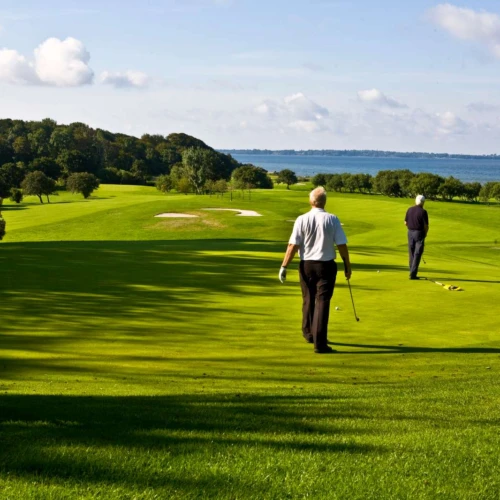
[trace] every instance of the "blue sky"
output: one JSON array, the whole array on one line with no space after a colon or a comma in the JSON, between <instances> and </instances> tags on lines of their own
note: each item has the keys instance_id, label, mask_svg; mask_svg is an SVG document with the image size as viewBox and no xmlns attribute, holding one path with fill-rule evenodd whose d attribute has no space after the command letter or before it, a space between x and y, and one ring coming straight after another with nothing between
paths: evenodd
<instances>
[{"instance_id":1,"label":"blue sky","mask_svg":"<svg viewBox=\"0 0 500 500\"><path fill-rule=\"evenodd\" d=\"M53 118L62 123L81 120L93 126L132 134L184 132L197 136L217 148L333 148L411 150L466 153L499 153L500 111L500 5L492 0L455 2L372 0L239 0L61 1L51 0L42 2L2 0L0 7L0 117L30 119Z\"/></svg>"}]
</instances>

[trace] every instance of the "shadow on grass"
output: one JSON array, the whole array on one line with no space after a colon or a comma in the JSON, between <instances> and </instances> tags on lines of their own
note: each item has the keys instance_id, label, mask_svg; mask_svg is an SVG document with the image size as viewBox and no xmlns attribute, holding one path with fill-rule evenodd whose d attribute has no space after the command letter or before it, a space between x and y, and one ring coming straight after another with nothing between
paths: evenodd
<instances>
[{"instance_id":1,"label":"shadow on grass","mask_svg":"<svg viewBox=\"0 0 500 500\"><path fill-rule=\"evenodd\" d=\"M329 344L344 347L358 348L356 350L346 351L339 351L339 354L390 354L413 353L446 353L479 354L500 354L500 348L495 348L481 347L475 348L471 347L457 348L439 348L429 347L407 346L399 345L395 346L387 345L378 345L345 343L331 342Z\"/></svg>"},{"instance_id":2,"label":"shadow on grass","mask_svg":"<svg viewBox=\"0 0 500 500\"><path fill-rule=\"evenodd\" d=\"M334 420L359 419L361 423L370 420L370 410L354 400L321 396L194 395L137 397L89 397L0 395L0 471L14 477L42 480L82 480L86 483L106 483L160 487L176 483L178 487L189 489L197 486L200 478L211 476L213 482L229 479L223 468L216 473L210 472L211 462L230 455L234 460L272 453L325 453L331 456L337 454L379 454L385 450L381 447L345 441L348 435L363 435L363 429L346 429ZM186 460L192 460L201 467L193 479L185 472ZM151 464L155 464L161 470L157 472Z\"/></svg>"}]
</instances>

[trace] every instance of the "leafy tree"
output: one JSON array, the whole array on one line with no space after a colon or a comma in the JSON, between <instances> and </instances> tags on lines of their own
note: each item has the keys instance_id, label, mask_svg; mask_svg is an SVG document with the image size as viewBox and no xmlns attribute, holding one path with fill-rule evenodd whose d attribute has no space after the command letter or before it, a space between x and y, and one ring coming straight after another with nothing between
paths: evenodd
<instances>
[{"instance_id":1,"label":"leafy tree","mask_svg":"<svg viewBox=\"0 0 500 500\"><path fill-rule=\"evenodd\" d=\"M160 176L156 179L156 180L155 184L157 189L162 192L169 192L173 189L173 184L172 180L169 175L165 174Z\"/></svg>"},{"instance_id":2,"label":"leafy tree","mask_svg":"<svg viewBox=\"0 0 500 500\"><path fill-rule=\"evenodd\" d=\"M424 196L429 199L436 199L439 193L439 189L444 180L441 176L430 173L425 172L421 173L418 173L411 182L410 186L413 193L425 195Z\"/></svg>"},{"instance_id":3,"label":"leafy tree","mask_svg":"<svg viewBox=\"0 0 500 500\"><path fill-rule=\"evenodd\" d=\"M278 173L277 182L280 183L286 184L287 188L288 190L290 186L291 185L296 184L298 181L296 174L291 170L289 169L284 169L279 172Z\"/></svg>"},{"instance_id":4,"label":"leafy tree","mask_svg":"<svg viewBox=\"0 0 500 500\"><path fill-rule=\"evenodd\" d=\"M214 186L214 191L222 196L228 191L228 182L224 179L220 179L217 181L215 181Z\"/></svg>"},{"instance_id":5,"label":"leafy tree","mask_svg":"<svg viewBox=\"0 0 500 500\"><path fill-rule=\"evenodd\" d=\"M441 197L445 200L451 201L453 198L462 196L464 192L464 186L462 182L452 176L446 178L443 183L439 187L438 192Z\"/></svg>"},{"instance_id":6,"label":"leafy tree","mask_svg":"<svg viewBox=\"0 0 500 500\"><path fill-rule=\"evenodd\" d=\"M120 170L114 167L107 167L100 170L98 176L102 183L107 184L120 184L122 179L120 174Z\"/></svg>"},{"instance_id":7,"label":"leafy tree","mask_svg":"<svg viewBox=\"0 0 500 500\"><path fill-rule=\"evenodd\" d=\"M191 183L189 179L185 177L182 177L177 181L176 186L176 190L180 193L186 194L186 195L192 191L192 187Z\"/></svg>"},{"instance_id":8,"label":"leafy tree","mask_svg":"<svg viewBox=\"0 0 500 500\"><path fill-rule=\"evenodd\" d=\"M49 195L55 192L56 188L56 184L54 180L48 177L42 172L37 171L27 174L21 185L22 188L25 195L33 195L38 196L40 203L44 204L43 203L42 195L45 195L47 197L47 201L50 203Z\"/></svg>"},{"instance_id":9,"label":"leafy tree","mask_svg":"<svg viewBox=\"0 0 500 500\"><path fill-rule=\"evenodd\" d=\"M79 173L74 173L69 176L66 182L67 190L73 193L81 193L84 197L86 199L91 195L94 190L98 189L99 185L99 181L96 176L90 173L84 172Z\"/></svg>"},{"instance_id":10,"label":"leafy tree","mask_svg":"<svg viewBox=\"0 0 500 500\"><path fill-rule=\"evenodd\" d=\"M160 159L167 170L167 174L170 168L176 164L182 162L182 156L180 152L174 147L168 143L164 142L156 146L156 151L159 155Z\"/></svg>"},{"instance_id":11,"label":"leafy tree","mask_svg":"<svg viewBox=\"0 0 500 500\"><path fill-rule=\"evenodd\" d=\"M11 188L10 195L10 200L18 204L22 202L23 198L23 193L21 189L15 188Z\"/></svg>"},{"instance_id":12,"label":"leafy tree","mask_svg":"<svg viewBox=\"0 0 500 500\"><path fill-rule=\"evenodd\" d=\"M20 136L15 139L12 144L12 148L14 152L15 159L18 161L29 161L32 159L32 155L30 143L28 139L24 136Z\"/></svg>"},{"instance_id":13,"label":"leafy tree","mask_svg":"<svg viewBox=\"0 0 500 500\"><path fill-rule=\"evenodd\" d=\"M417 193L413 193L411 189L411 183L415 176L415 174L408 169L399 170L395 171L397 178L399 186L400 195L403 197L411 197L416 196Z\"/></svg>"},{"instance_id":14,"label":"leafy tree","mask_svg":"<svg viewBox=\"0 0 500 500\"><path fill-rule=\"evenodd\" d=\"M87 156L83 153L77 150L63 150L57 158L57 162L61 168L65 176L68 176L73 173L87 172L91 171L91 167L88 160Z\"/></svg>"},{"instance_id":15,"label":"leafy tree","mask_svg":"<svg viewBox=\"0 0 500 500\"><path fill-rule=\"evenodd\" d=\"M249 185L253 188L266 189L273 189L273 183L266 170L260 167L249 164L245 164L235 169L232 174L232 180L236 189L247 189Z\"/></svg>"},{"instance_id":16,"label":"leafy tree","mask_svg":"<svg viewBox=\"0 0 500 500\"><path fill-rule=\"evenodd\" d=\"M490 195L493 198L497 201L500 201L500 182L496 182L492 188Z\"/></svg>"},{"instance_id":17,"label":"leafy tree","mask_svg":"<svg viewBox=\"0 0 500 500\"><path fill-rule=\"evenodd\" d=\"M318 173L311 178L311 182L312 184L315 188L321 186L325 187L327 184L327 174L319 173Z\"/></svg>"},{"instance_id":18,"label":"leafy tree","mask_svg":"<svg viewBox=\"0 0 500 500\"><path fill-rule=\"evenodd\" d=\"M386 196L401 197L403 193L402 192L398 177L397 171L389 170L381 170L376 174L374 181L374 187L376 191Z\"/></svg>"},{"instance_id":19,"label":"leafy tree","mask_svg":"<svg viewBox=\"0 0 500 500\"><path fill-rule=\"evenodd\" d=\"M349 192L352 193L357 189L357 184L356 179L352 174L348 173L343 173L342 176L342 180L344 188Z\"/></svg>"},{"instance_id":20,"label":"leafy tree","mask_svg":"<svg viewBox=\"0 0 500 500\"><path fill-rule=\"evenodd\" d=\"M145 161L141 159L138 159L133 162L132 167L130 171L135 177L143 183L148 179L149 175L148 167L146 161Z\"/></svg>"},{"instance_id":21,"label":"leafy tree","mask_svg":"<svg viewBox=\"0 0 500 500\"><path fill-rule=\"evenodd\" d=\"M197 194L200 194L205 183L211 177L210 166L206 161L205 150L201 148L187 148L182 155L182 166L183 178L187 178Z\"/></svg>"},{"instance_id":22,"label":"leafy tree","mask_svg":"<svg viewBox=\"0 0 500 500\"><path fill-rule=\"evenodd\" d=\"M353 175L353 182L355 185L357 190L361 193L366 193L366 192L370 193L373 187L372 176L368 174L363 174L359 173Z\"/></svg>"},{"instance_id":23,"label":"leafy tree","mask_svg":"<svg viewBox=\"0 0 500 500\"><path fill-rule=\"evenodd\" d=\"M42 157L36 158L29 164L29 171L40 171L49 177L53 179L57 179L61 176L62 170L60 165L53 158L49 157Z\"/></svg>"},{"instance_id":24,"label":"leafy tree","mask_svg":"<svg viewBox=\"0 0 500 500\"><path fill-rule=\"evenodd\" d=\"M491 181L484 184L481 189L479 196L482 201L487 202L493 197L492 195L494 187L497 183L495 182L491 182Z\"/></svg>"},{"instance_id":25,"label":"leafy tree","mask_svg":"<svg viewBox=\"0 0 500 500\"><path fill-rule=\"evenodd\" d=\"M479 197L482 186L479 182L466 182L468 183L464 183L464 188L462 196L462 198L468 201L477 201Z\"/></svg>"},{"instance_id":26,"label":"leafy tree","mask_svg":"<svg viewBox=\"0 0 500 500\"><path fill-rule=\"evenodd\" d=\"M333 174L328 178L327 176L327 180L326 189L330 191L341 192L344 187L343 178L341 174Z\"/></svg>"},{"instance_id":27,"label":"leafy tree","mask_svg":"<svg viewBox=\"0 0 500 500\"><path fill-rule=\"evenodd\" d=\"M4 179L5 183L11 187L20 187L21 183L24 178L26 174L26 168L22 162L17 163L19 164L11 163L4 164L0 168L0 176Z\"/></svg>"}]
</instances>

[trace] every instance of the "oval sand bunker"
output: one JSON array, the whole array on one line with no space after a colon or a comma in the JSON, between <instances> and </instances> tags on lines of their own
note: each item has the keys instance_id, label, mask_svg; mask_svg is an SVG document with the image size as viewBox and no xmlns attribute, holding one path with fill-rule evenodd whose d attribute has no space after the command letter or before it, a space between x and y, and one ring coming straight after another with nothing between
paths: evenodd
<instances>
[{"instance_id":1,"label":"oval sand bunker","mask_svg":"<svg viewBox=\"0 0 500 500\"><path fill-rule=\"evenodd\" d=\"M206 208L202 210L219 211L228 211L239 212L235 215L240 216L254 217L258 217L263 216L255 211L249 210L232 209L222 208Z\"/></svg>"},{"instance_id":2,"label":"oval sand bunker","mask_svg":"<svg viewBox=\"0 0 500 500\"><path fill-rule=\"evenodd\" d=\"M155 215L156 218L196 218L199 216L195 215L179 213L163 213L161 214Z\"/></svg>"}]
</instances>

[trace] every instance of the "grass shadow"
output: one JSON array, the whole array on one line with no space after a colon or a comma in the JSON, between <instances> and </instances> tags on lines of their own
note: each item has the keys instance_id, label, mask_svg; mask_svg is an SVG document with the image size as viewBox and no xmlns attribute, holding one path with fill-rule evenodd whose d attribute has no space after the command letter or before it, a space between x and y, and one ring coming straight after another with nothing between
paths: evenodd
<instances>
[{"instance_id":1,"label":"grass shadow","mask_svg":"<svg viewBox=\"0 0 500 500\"><path fill-rule=\"evenodd\" d=\"M414 353L447 353L470 354L500 354L500 348L495 348L481 347L475 348L471 347L457 348L445 348L425 347L397 345L398 346L389 345L363 344L330 342L331 345L335 345L341 347L356 348L356 350L348 351L339 351L339 354L391 354Z\"/></svg>"}]
</instances>

